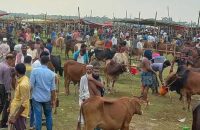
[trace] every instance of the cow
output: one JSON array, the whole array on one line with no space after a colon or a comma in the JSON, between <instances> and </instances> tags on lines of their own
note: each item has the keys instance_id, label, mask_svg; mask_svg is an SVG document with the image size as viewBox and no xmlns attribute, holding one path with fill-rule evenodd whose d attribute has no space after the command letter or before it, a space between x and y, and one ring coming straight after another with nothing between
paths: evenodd
<instances>
[{"instance_id":1,"label":"cow","mask_svg":"<svg viewBox=\"0 0 200 130\"><path fill-rule=\"evenodd\" d=\"M79 63L73 60L67 60L64 64L64 78L65 82L64 80L65 91L68 96L70 93L69 89L69 85L71 81L75 84L74 85L80 82L81 77L86 73L86 65L84 64Z\"/></svg>"},{"instance_id":2,"label":"cow","mask_svg":"<svg viewBox=\"0 0 200 130\"><path fill-rule=\"evenodd\" d=\"M104 70L105 75L106 79L106 83L108 88L109 88L110 81L112 81L112 85L111 92L113 91L114 85L114 84L118 78L120 74L123 74L121 73L126 72L126 65L117 63L115 61L111 60L107 60L106 62L106 66Z\"/></svg>"},{"instance_id":3,"label":"cow","mask_svg":"<svg viewBox=\"0 0 200 130\"><path fill-rule=\"evenodd\" d=\"M66 37L64 40L65 48L65 57L66 55L69 60L69 52L70 50L73 54L74 52L74 48L76 43L75 40L71 39L70 39Z\"/></svg>"},{"instance_id":4,"label":"cow","mask_svg":"<svg viewBox=\"0 0 200 130\"><path fill-rule=\"evenodd\" d=\"M54 56L55 55L51 55L50 58L51 62L54 67L54 69L55 73L59 72L59 75L62 76L63 76L63 68L61 66L61 59L60 55Z\"/></svg>"},{"instance_id":5,"label":"cow","mask_svg":"<svg viewBox=\"0 0 200 130\"><path fill-rule=\"evenodd\" d=\"M114 57L111 59L113 60L117 63L126 65L127 67L127 71L129 71L129 67L128 54L125 52L121 53L115 53Z\"/></svg>"},{"instance_id":6,"label":"cow","mask_svg":"<svg viewBox=\"0 0 200 130\"><path fill-rule=\"evenodd\" d=\"M196 94L200 95L200 69L190 68L185 67L187 66L179 66L176 73L171 73L167 78L165 82L165 86L170 87L168 88L172 91L176 91L179 95L180 93L180 99L181 101L183 97L183 108L185 111L185 103L187 98L188 106L188 110L190 110L191 98L192 95L196 95Z\"/></svg>"},{"instance_id":7,"label":"cow","mask_svg":"<svg viewBox=\"0 0 200 130\"><path fill-rule=\"evenodd\" d=\"M140 105L139 101L134 98L123 97L123 98L113 100L111 99L107 99L102 97L96 96L95 96L88 99L81 105L81 109L80 114L81 112L84 120L84 122L85 130L93 130L96 128L100 128L104 130L129 130L129 125L134 114L142 115L141 105Z\"/></svg>"},{"instance_id":8,"label":"cow","mask_svg":"<svg viewBox=\"0 0 200 130\"><path fill-rule=\"evenodd\" d=\"M97 60L102 61L110 59L112 59L116 52L116 50L114 49L99 49L95 48L94 50L90 50L88 53L90 61L91 61L92 57L95 57Z\"/></svg>"},{"instance_id":9,"label":"cow","mask_svg":"<svg viewBox=\"0 0 200 130\"><path fill-rule=\"evenodd\" d=\"M56 51L57 53L57 49L60 48L62 54L62 52L64 44L64 38L63 37L59 37L58 39L57 37L56 44Z\"/></svg>"}]
</instances>

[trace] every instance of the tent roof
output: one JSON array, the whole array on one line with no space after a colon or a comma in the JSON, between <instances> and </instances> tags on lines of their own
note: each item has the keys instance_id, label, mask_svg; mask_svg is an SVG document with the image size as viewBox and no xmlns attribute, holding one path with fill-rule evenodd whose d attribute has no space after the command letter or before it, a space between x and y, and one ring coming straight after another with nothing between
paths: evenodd
<instances>
[{"instance_id":1,"label":"tent roof","mask_svg":"<svg viewBox=\"0 0 200 130\"><path fill-rule=\"evenodd\" d=\"M117 20L113 20L113 22L118 22L125 23L136 24L140 23L138 24L144 25L155 26L155 20L153 19L139 19L141 20L137 19L115 19ZM180 27L186 27L186 26L179 24L178 24L174 22L165 22L161 20L156 20L156 25L159 26L165 26Z\"/></svg>"}]
</instances>

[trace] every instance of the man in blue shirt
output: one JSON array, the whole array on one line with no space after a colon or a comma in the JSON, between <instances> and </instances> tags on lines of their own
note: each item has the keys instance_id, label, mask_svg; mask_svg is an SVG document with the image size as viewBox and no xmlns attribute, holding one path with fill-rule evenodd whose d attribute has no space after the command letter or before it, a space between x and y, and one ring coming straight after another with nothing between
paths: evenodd
<instances>
[{"instance_id":1,"label":"man in blue shirt","mask_svg":"<svg viewBox=\"0 0 200 130\"><path fill-rule=\"evenodd\" d=\"M46 49L47 48L49 51L51 55L53 47L53 46L51 42L51 39L47 39Z\"/></svg>"},{"instance_id":2,"label":"man in blue shirt","mask_svg":"<svg viewBox=\"0 0 200 130\"><path fill-rule=\"evenodd\" d=\"M41 130L42 126L42 107L46 118L46 124L47 130L52 130L52 105L54 105L55 101L55 88L56 90L55 83L55 75L51 70L47 68L47 64L49 61L49 57L47 56L42 56L40 62L41 62L41 66L32 70L30 78L32 93L32 104L34 112L35 118L35 126L36 130Z\"/></svg>"},{"instance_id":3,"label":"man in blue shirt","mask_svg":"<svg viewBox=\"0 0 200 130\"><path fill-rule=\"evenodd\" d=\"M73 56L73 59L78 62L84 64L88 64L89 62L88 53L86 51L86 47L88 47L84 44L82 44L80 50L76 51Z\"/></svg>"}]
</instances>

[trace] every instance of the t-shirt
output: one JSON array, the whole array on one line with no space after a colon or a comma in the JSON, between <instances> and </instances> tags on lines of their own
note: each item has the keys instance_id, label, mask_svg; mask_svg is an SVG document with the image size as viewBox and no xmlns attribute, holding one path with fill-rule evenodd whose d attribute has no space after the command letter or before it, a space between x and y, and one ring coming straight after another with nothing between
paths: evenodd
<instances>
[{"instance_id":1,"label":"t-shirt","mask_svg":"<svg viewBox=\"0 0 200 130\"><path fill-rule=\"evenodd\" d=\"M84 64L84 56L81 56L80 53L77 59L77 62Z\"/></svg>"},{"instance_id":2,"label":"t-shirt","mask_svg":"<svg viewBox=\"0 0 200 130\"><path fill-rule=\"evenodd\" d=\"M151 64L152 69L157 72L159 71L160 73L163 69L163 63L155 63Z\"/></svg>"},{"instance_id":3,"label":"t-shirt","mask_svg":"<svg viewBox=\"0 0 200 130\"><path fill-rule=\"evenodd\" d=\"M139 49L143 49L143 43L142 42L138 42L137 45L138 50Z\"/></svg>"}]
</instances>

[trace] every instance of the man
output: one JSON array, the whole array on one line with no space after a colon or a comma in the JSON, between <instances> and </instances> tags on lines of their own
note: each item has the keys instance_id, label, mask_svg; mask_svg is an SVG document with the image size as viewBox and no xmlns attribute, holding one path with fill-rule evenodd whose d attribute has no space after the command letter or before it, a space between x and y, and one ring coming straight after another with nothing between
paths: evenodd
<instances>
[{"instance_id":1,"label":"man","mask_svg":"<svg viewBox=\"0 0 200 130\"><path fill-rule=\"evenodd\" d=\"M3 38L3 42L4 43L0 44L0 61L4 61L7 54L10 53L10 47L7 43L7 38Z\"/></svg>"},{"instance_id":2,"label":"man","mask_svg":"<svg viewBox=\"0 0 200 130\"><path fill-rule=\"evenodd\" d=\"M17 79L17 87L15 89L14 99L12 101L10 106L10 110L9 123L14 125L14 128L17 130L26 130L26 120L29 114L29 108L30 88L30 84L29 79L26 75L25 77L26 69L26 68L24 64L22 63L20 63L15 66L15 67Z\"/></svg>"},{"instance_id":3,"label":"man","mask_svg":"<svg viewBox=\"0 0 200 130\"><path fill-rule=\"evenodd\" d=\"M21 48L21 52L17 53L16 58L15 64L22 63L24 63L24 57L28 55L31 56L31 55L27 53L27 47L24 43Z\"/></svg>"},{"instance_id":4,"label":"man","mask_svg":"<svg viewBox=\"0 0 200 130\"><path fill-rule=\"evenodd\" d=\"M26 56L24 59L24 63L26 67L26 75L29 79L30 78L30 74L32 70L31 61L32 63L32 57L30 56Z\"/></svg>"},{"instance_id":5,"label":"man","mask_svg":"<svg viewBox=\"0 0 200 130\"><path fill-rule=\"evenodd\" d=\"M47 43L46 47L49 51L51 55L53 47L53 46L51 42L51 41L50 37L48 40L47 38Z\"/></svg>"},{"instance_id":6,"label":"man","mask_svg":"<svg viewBox=\"0 0 200 130\"><path fill-rule=\"evenodd\" d=\"M49 57L47 56L42 56L40 62L41 62L41 66L32 70L30 78L31 85L32 91L32 104L34 112L35 120L35 126L36 130L41 130L42 126L42 107L46 118L46 126L47 130L52 130L52 106L54 106L55 102L55 88L56 90L55 81L55 75L51 70L47 68L47 64L49 61Z\"/></svg>"},{"instance_id":7,"label":"man","mask_svg":"<svg viewBox=\"0 0 200 130\"><path fill-rule=\"evenodd\" d=\"M125 42L126 40L126 45L129 49L131 46L131 42L129 38L131 37L127 36L126 37Z\"/></svg>"},{"instance_id":8,"label":"man","mask_svg":"<svg viewBox=\"0 0 200 130\"><path fill-rule=\"evenodd\" d=\"M151 64L151 68L154 70L152 71L159 72L159 77L160 81L162 84L163 85L164 85L162 73L163 73L164 69L168 67L169 66L171 66L171 64L169 60L165 60L164 63L155 63Z\"/></svg>"},{"instance_id":9,"label":"man","mask_svg":"<svg viewBox=\"0 0 200 130\"><path fill-rule=\"evenodd\" d=\"M85 75L81 77L80 83L79 94L79 105L81 106L82 103L87 99L92 96L101 96L101 94L98 94L98 91L97 86L103 88L103 84L101 84L101 82L96 80L96 79L93 78L93 76L95 77L95 74L94 76L93 73L93 65L87 65L86 68L86 73ZM80 130L81 124L82 122L83 124L83 119L79 117L78 125L77 126L77 130ZM95 83L92 86L91 82ZM99 76L97 74L96 74L96 76ZM99 77L96 77L97 78Z\"/></svg>"},{"instance_id":10,"label":"man","mask_svg":"<svg viewBox=\"0 0 200 130\"><path fill-rule=\"evenodd\" d=\"M40 60L42 56L49 56L49 53L45 51L44 51L40 54L40 58L35 61L32 65L32 69L36 68L41 66L41 64Z\"/></svg>"},{"instance_id":11,"label":"man","mask_svg":"<svg viewBox=\"0 0 200 130\"><path fill-rule=\"evenodd\" d=\"M84 64L88 64L89 62L88 53L86 51L86 47L88 47L84 44L82 44L80 50L76 51L73 56L73 59L78 62Z\"/></svg>"},{"instance_id":12,"label":"man","mask_svg":"<svg viewBox=\"0 0 200 130\"><path fill-rule=\"evenodd\" d=\"M137 44L139 41L137 37L137 34L135 34L133 38L133 42L132 42L133 44L133 48L137 48Z\"/></svg>"},{"instance_id":13,"label":"man","mask_svg":"<svg viewBox=\"0 0 200 130\"><path fill-rule=\"evenodd\" d=\"M138 59L139 61L142 57L143 47L143 39L141 37L138 43L137 42L137 47Z\"/></svg>"},{"instance_id":14,"label":"man","mask_svg":"<svg viewBox=\"0 0 200 130\"><path fill-rule=\"evenodd\" d=\"M13 54L9 53L8 55L7 53L6 60L0 63L0 114L2 111L2 119L0 125L1 125L0 127L3 128L8 126L6 124L8 119L8 114L7 110L9 106L10 102L11 85L12 79L14 77L11 77L12 71L12 66L14 66L14 58Z\"/></svg>"},{"instance_id":15,"label":"man","mask_svg":"<svg viewBox=\"0 0 200 130\"><path fill-rule=\"evenodd\" d=\"M117 38L115 36L115 34L114 34L111 40L112 42L112 46L117 46Z\"/></svg>"},{"instance_id":16,"label":"man","mask_svg":"<svg viewBox=\"0 0 200 130\"><path fill-rule=\"evenodd\" d=\"M36 51L34 44L35 46L34 42L30 41L29 44L29 49L27 50L27 54L28 54L32 57L33 63L36 59L37 61L38 56L37 55L37 49Z\"/></svg>"}]
</instances>

